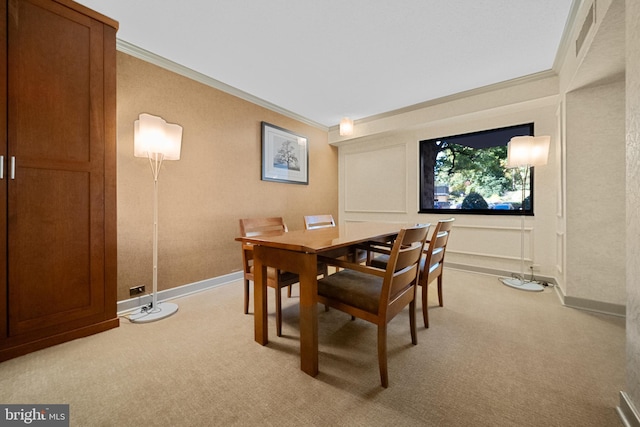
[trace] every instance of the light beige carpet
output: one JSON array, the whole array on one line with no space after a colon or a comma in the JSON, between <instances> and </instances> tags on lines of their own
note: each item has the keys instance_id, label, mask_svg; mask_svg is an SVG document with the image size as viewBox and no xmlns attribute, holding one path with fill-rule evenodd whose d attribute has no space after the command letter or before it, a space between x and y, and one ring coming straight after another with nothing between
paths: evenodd
<instances>
[{"instance_id":1,"label":"light beige carpet","mask_svg":"<svg viewBox=\"0 0 640 427\"><path fill-rule=\"evenodd\" d=\"M504 287L496 277L452 270L445 270L444 308L437 307L435 287L431 287L430 329L424 329L419 322L417 347L411 344L406 310L390 323L388 337L390 388L380 387L376 351L376 327L334 310L319 313L319 374L315 379L299 371L296 284L291 300L283 293L284 315L283 338L275 337L275 319L270 308L270 344L264 348L253 341L253 316L242 314L242 281L176 300L180 307L177 315L151 324L132 324L123 319L119 328L0 363L0 403L69 403L71 426L203 426L254 425L292 426L311 425L366 426L620 426L616 411L619 390L624 390L625 342L624 319L562 307L553 288L538 294ZM274 290L268 289L272 308Z\"/></svg>"}]
</instances>

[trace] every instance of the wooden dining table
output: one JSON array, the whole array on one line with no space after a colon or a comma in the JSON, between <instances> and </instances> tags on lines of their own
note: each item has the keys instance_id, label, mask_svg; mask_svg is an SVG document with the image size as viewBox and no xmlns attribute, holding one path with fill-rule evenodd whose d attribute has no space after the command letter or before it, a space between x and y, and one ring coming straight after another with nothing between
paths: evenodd
<instances>
[{"instance_id":1,"label":"wooden dining table","mask_svg":"<svg viewBox=\"0 0 640 427\"><path fill-rule=\"evenodd\" d=\"M333 257L343 256L354 252L357 245L368 241L387 242L393 239L404 225L395 223L350 222L340 226L310 230L301 230L286 232L277 235L246 237L239 237L235 240L254 245L253 253L254 271L254 325L255 341L262 345L268 344L267 310L267 266L298 274L300 282L299 322L300 338L300 351L301 371L315 377L318 372L318 320L317 295L318 255Z\"/></svg>"}]
</instances>

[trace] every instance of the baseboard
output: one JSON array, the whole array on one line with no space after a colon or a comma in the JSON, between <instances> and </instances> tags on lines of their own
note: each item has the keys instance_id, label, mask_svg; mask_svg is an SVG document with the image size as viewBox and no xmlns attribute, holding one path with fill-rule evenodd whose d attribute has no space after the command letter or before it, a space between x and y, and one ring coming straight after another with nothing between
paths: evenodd
<instances>
[{"instance_id":1,"label":"baseboard","mask_svg":"<svg viewBox=\"0 0 640 427\"><path fill-rule=\"evenodd\" d=\"M621 317L626 317L626 305L615 304L598 301L575 297L566 296L559 287L556 287L557 293L563 305L567 307L593 312Z\"/></svg>"},{"instance_id":2,"label":"baseboard","mask_svg":"<svg viewBox=\"0 0 640 427\"><path fill-rule=\"evenodd\" d=\"M467 271L501 277L510 277L515 273L507 271L496 269L489 268L478 266L445 262L445 268L457 269L458 270ZM536 274L535 280L555 285L557 284L555 278L537 275Z\"/></svg>"},{"instance_id":3,"label":"baseboard","mask_svg":"<svg viewBox=\"0 0 640 427\"><path fill-rule=\"evenodd\" d=\"M620 394L620 405L616 409L619 416L624 426L629 427L640 427L640 413L638 412L626 393L621 391Z\"/></svg>"},{"instance_id":4,"label":"baseboard","mask_svg":"<svg viewBox=\"0 0 640 427\"><path fill-rule=\"evenodd\" d=\"M536 275L536 280L549 283L553 285L562 304L567 307L604 314L622 317L626 316L626 305L615 304L580 298L568 296L565 295L557 284L555 278ZM470 265L445 262L445 267L459 270L468 271L489 275L510 277L513 273L506 271Z\"/></svg>"},{"instance_id":5,"label":"baseboard","mask_svg":"<svg viewBox=\"0 0 640 427\"><path fill-rule=\"evenodd\" d=\"M158 301L161 302L192 294L220 286L243 279L243 271L233 273L200 281L161 291L158 292ZM151 302L152 296L149 294L117 302L118 316L127 313Z\"/></svg>"}]
</instances>

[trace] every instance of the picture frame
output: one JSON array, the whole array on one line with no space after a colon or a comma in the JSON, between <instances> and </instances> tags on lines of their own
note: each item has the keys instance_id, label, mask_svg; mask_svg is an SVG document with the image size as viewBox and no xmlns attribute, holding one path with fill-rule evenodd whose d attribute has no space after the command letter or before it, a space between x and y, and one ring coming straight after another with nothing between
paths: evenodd
<instances>
[{"instance_id":1,"label":"picture frame","mask_svg":"<svg viewBox=\"0 0 640 427\"><path fill-rule=\"evenodd\" d=\"M265 122L261 122L262 132L262 171L261 180L266 181L307 185L309 181L308 167L309 163L308 138L285 129Z\"/></svg>"}]
</instances>

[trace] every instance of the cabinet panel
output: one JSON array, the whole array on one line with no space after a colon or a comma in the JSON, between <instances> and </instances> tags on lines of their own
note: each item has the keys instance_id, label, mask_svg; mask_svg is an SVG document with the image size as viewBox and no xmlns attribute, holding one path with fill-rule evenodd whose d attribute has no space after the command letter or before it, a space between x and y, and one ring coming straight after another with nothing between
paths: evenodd
<instances>
[{"instance_id":1,"label":"cabinet panel","mask_svg":"<svg viewBox=\"0 0 640 427\"><path fill-rule=\"evenodd\" d=\"M18 168L15 181L10 183L10 191L18 196L10 198L9 237L9 314L10 336L92 315L102 311L104 292L104 267L102 250L104 246L102 214L98 213L97 218L91 216L92 192L97 193L98 205L101 199L101 185L92 189L89 172L51 170L32 168Z\"/></svg>"}]
</instances>

